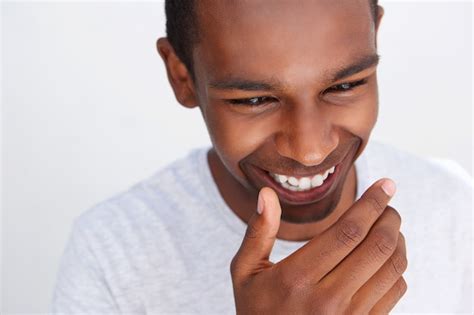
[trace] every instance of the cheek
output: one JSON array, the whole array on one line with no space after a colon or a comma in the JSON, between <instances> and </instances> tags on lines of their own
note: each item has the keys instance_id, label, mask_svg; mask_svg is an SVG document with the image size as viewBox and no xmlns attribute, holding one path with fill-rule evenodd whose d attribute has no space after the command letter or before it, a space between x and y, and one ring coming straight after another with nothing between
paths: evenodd
<instances>
[{"instance_id":1,"label":"cheek","mask_svg":"<svg viewBox=\"0 0 474 315\"><path fill-rule=\"evenodd\" d=\"M258 150L272 134L272 124L267 120L262 119L258 117L252 117L233 112L221 104L215 105L208 104L205 113L205 119L212 143L217 153L228 170L242 178L245 177L239 166L239 162Z\"/></svg>"},{"instance_id":2,"label":"cheek","mask_svg":"<svg viewBox=\"0 0 474 315\"><path fill-rule=\"evenodd\" d=\"M344 114L340 115L337 119L340 125L345 127L349 131L353 134L358 136L364 140L367 140L371 132L375 125L377 118L378 114L378 110L377 106L366 104L363 105L363 108L359 108L349 109L344 112Z\"/></svg>"},{"instance_id":3,"label":"cheek","mask_svg":"<svg viewBox=\"0 0 474 315\"><path fill-rule=\"evenodd\" d=\"M364 141L367 141L373 128L374 128L378 115L378 96L376 90L364 97L359 100L344 106L330 106L330 115L334 125L359 137Z\"/></svg>"},{"instance_id":4,"label":"cheek","mask_svg":"<svg viewBox=\"0 0 474 315\"><path fill-rule=\"evenodd\" d=\"M363 152L369 140L372 131L376 123L378 115L378 96L376 91L368 98L354 103L349 106L339 107L333 107L331 110L331 114L333 125L344 131L345 134L357 137L361 142L355 154L354 160Z\"/></svg>"}]
</instances>

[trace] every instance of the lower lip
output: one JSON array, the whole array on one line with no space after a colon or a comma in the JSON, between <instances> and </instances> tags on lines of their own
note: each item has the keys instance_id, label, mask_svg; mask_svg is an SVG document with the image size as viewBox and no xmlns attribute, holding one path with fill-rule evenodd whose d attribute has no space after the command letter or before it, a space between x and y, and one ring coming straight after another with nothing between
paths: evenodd
<instances>
[{"instance_id":1,"label":"lower lip","mask_svg":"<svg viewBox=\"0 0 474 315\"><path fill-rule=\"evenodd\" d=\"M316 187L309 190L303 191L291 191L283 187L273 179L273 177L266 171L257 167L257 172L266 185L274 189L283 201L289 204L296 204L294 205L313 203L318 201L324 198L330 190L333 185L338 177L342 163L335 166L335 171L326 178L321 186Z\"/></svg>"}]
</instances>

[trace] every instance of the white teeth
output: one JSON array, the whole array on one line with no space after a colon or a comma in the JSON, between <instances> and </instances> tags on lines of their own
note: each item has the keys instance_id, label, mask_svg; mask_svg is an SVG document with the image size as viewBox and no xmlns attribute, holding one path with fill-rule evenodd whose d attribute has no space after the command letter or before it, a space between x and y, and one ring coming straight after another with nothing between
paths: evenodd
<instances>
[{"instance_id":1,"label":"white teeth","mask_svg":"<svg viewBox=\"0 0 474 315\"><path fill-rule=\"evenodd\" d=\"M292 191L297 191L298 189L298 187L292 186L290 185L288 189Z\"/></svg>"},{"instance_id":2,"label":"white teeth","mask_svg":"<svg viewBox=\"0 0 474 315\"><path fill-rule=\"evenodd\" d=\"M335 165L321 174L318 174L314 176L310 177L305 177L297 178L293 176L289 176L271 173L270 174L275 180L277 182L283 187L291 191L304 191L309 190L313 188L321 186L330 174L334 173L335 169Z\"/></svg>"},{"instance_id":3,"label":"white teeth","mask_svg":"<svg viewBox=\"0 0 474 315\"><path fill-rule=\"evenodd\" d=\"M329 170L326 170L326 171L322 177L324 181L328 176L329 174Z\"/></svg>"},{"instance_id":4,"label":"white teeth","mask_svg":"<svg viewBox=\"0 0 474 315\"><path fill-rule=\"evenodd\" d=\"M322 185L324 181L323 176L318 174L319 175L314 176L311 181L311 183L313 187L318 187Z\"/></svg>"},{"instance_id":5,"label":"white teeth","mask_svg":"<svg viewBox=\"0 0 474 315\"><path fill-rule=\"evenodd\" d=\"M288 177L284 175L277 175L276 178L280 183L285 183L288 179Z\"/></svg>"},{"instance_id":6,"label":"white teeth","mask_svg":"<svg viewBox=\"0 0 474 315\"><path fill-rule=\"evenodd\" d=\"M289 177L288 180L289 183L294 186L298 186L299 184L299 180L297 178L293 177Z\"/></svg>"},{"instance_id":7,"label":"white teeth","mask_svg":"<svg viewBox=\"0 0 474 315\"><path fill-rule=\"evenodd\" d=\"M299 188L303 190L306 190L311 187L311 182L310 178L306 177L304 177L299 180Z\"/></svg>"}]
</instances>

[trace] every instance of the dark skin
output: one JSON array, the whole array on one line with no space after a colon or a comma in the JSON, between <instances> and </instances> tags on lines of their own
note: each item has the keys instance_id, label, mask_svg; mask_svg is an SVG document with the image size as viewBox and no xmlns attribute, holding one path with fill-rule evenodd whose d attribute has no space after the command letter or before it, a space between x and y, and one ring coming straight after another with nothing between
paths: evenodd
<instances>
[{"instance_id":1,"label":"dark skin","mask_svg":"<svg viewBox=\"0 0 474 315\"><path fill-rule=\"evenodd\" d=\"M238 313L271 313L326 312L330 314L351 313L385 313L393 307L407 288L401 274L406 268L405 242L399 231L400 217L394 209L387 206L390 197L381 186L388 181L378 181L356 202L356 175L354 162L363 151L376 121L378 110L376 40L377 30L383 14L383 8L374 23L367 0L313 1L263 1L222 1L202 0L197 5L200 39L193 51L195 81L176 55L166 38L158 40L158 50L166 65L169 79L178 101L185 107L200 107L213 143L208 158L213 176L226 203L249 227L240 249L233 260L231 268ZM304 202L294 200L269 188L256 175L256 169L282 174L307 175L317 173L339 163L340 168L336 181L324 196ZM274 265L268 259L275 238L290 240L310 240L306 246ZM255 213L258 198L261 214ZM284 285L275 286L276 281Z\"/></svg>"},{"instance_id":2,"label":"dark skin","mask_svg":"<svg viewBox=\"0 0 474 315\"><path fill-rule=\"evenodd\" d=\"M192 82L184 66L171 79L182 105L190 107L199 105L209 130L214 148L209 154L209 162L222 196L230 207L242 220L247 221L254 212L258 192L263 185L254 183L248 174L249 164L282 174L302 172L316 173L321 167L325 167L348 156L349 160L335 190L322 200L304 205L295 205L282 201L283 221L278 235L280 239L295 240L310 239L332 225L355 200L356 178L353 162L364 149L377 117L377 95L376 64L350 76L334 81L331 77L340 70L357 63L363 56L376 56L375 26L367 6L360 8L351 5L333 8L329 1L323 8L296 7L288 0L275 3L272 10L263 8L269 6L263 1L229 3L225 1L199 1L202 12L205 6L206 16L199 18L202 41L194 49L194 66L196 83ZM212 86L232 79L262 82L278 81L274 89L249 91L235 88L216 88ZM253 98L267 96L268 102L259 106L231 105L228 100ZM357 81L367 79L367 83L346 92L331 92L326 90L344 83ZM304 33L309 29L315 29L310 41L306 36L294 36ZM162 54L169 56L171 49L162 41ZM269 24L275 36L268 36ZM355 9L364 13L359 15L352 14ZM269 15L261 16L261 11L266 11ZM325 37L333 38L329 43Z\"/></svg>"}]
</instances>

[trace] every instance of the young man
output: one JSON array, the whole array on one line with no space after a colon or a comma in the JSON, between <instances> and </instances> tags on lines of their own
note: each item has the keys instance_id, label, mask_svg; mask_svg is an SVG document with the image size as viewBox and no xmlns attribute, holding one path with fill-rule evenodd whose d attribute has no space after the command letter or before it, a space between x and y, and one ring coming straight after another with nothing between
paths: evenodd
<instances>
[{"instance_id":1,"label":"young man","mask_svg":"<svg viewBox=\"0 0 474 315\"><path fill-rule=\"evenodd\" d=\"M226 0L166 1L168 37L159 39L157 45L178 102L187 107L200 107L214 147L197 150L125 192L96 206L77 219L62 262L53 302L53 312L124 313L175 313L304 314L382 314L394 309L401 312L469 312L471 296L471 253L470 214L472 185L456 165L424 160L368 140L377 118L377 33L384 11L374 0L306 0L302 1L272 0L234 1ZM399 231L403 217L403 234Z\"/></svg>"}]
</instances>

